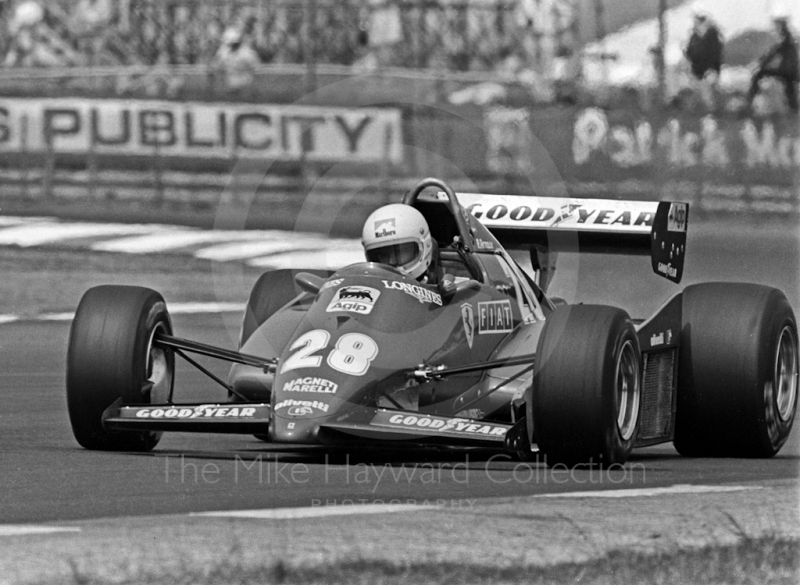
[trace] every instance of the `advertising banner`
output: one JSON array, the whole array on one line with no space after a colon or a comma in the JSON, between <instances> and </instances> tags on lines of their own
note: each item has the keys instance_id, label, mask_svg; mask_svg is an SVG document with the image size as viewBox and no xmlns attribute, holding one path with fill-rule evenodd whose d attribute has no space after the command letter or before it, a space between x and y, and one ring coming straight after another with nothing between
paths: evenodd
<instances>
[{"instance_id":1,"label":"advertising banner","mask_svg":"<svg viewBox=\"0 0 800 585\"><path fill-rule=\"evenodd\" d=\"M86 153L92 151L103 154L198 157L214 158L241 157L334 162L386 162L397 164L403 160L402 119L400 109L322 107L308 106L65 98L53 99L0 98L0 152L31 152Z\"/></svg>"},{"instance_id":2,"label":"advertising banner","mask_svg":"<svg viewBox=\"0 0 800 585\"><path fill-rule=\"evenodd\" d=\"M640 112L620 110L609 111L597 108L526 109L488 108L483 115L487 138L486 167L496 172L527 177L536 185L542 168L541 153L545 153L573 196L649 197L679 199L691 202L707 211L746 211L792 213L800 212L800 129L796 121L789 119L680 114L644 114Z\"/></svg>"}]
</instances>

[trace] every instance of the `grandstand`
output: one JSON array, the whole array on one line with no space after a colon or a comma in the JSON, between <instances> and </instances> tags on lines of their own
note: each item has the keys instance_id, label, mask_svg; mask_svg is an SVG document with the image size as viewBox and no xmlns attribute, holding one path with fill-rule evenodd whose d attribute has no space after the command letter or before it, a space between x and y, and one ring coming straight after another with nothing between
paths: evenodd
<instances>
[{"instance_id":1,"label":"grandstand","mask_svg":"<svg viewBox=\"0 0 800 585\"><path fill-rule=\"evenodd\" d=\"M577 23L575 0L321 0L75 0L11 0L0 4L0 28L9 32L0 36L2 95L89 95L267 102L292 102L324 85L358 74L383 80L367 88L378 100L388 97L430 102L463 88L489 82L508 86L504 93L524 102L553 100L552 78L564 70L563 61L575 54ZM352 95L325 97L349 104ZM238 81L230 82L230 71L239 71Z\"/></svg>"},{"instance_id":2,"label":"grandstand","mask_svg":"<svg viewBox=\"0 0 800 585\"><path fill-rule=\"evenodd\" d=\"M398 0L275 0L267 3L259 0L16 0L3 4L0 26L9 32L0 39L2 55L8 56L24 29L35 29L37 40L62 53L63 65L198 65L211 63L227 32L235 31L254 47L262 63L295 64L310 62L351 66L370 53L380 53L379 67L440 68L455 71L484 71L494 68L506 54L524 52L534 67L544 70L574 33L575 11L572 0ZM21 59L5 65L20 65ZM390 45L392 51L380 51Z\"/></svg>"}]
</instances>

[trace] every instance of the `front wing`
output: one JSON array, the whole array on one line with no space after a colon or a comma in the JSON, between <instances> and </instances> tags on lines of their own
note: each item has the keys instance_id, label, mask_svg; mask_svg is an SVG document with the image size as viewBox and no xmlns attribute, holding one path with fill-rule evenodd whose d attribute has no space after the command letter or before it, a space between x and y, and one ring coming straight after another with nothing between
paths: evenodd
<instances>
[{"instance_id":1,"label":"front wing","mask_svg":"<svg viewBox=\"0 0 800 585\"><path fill-rule=\"evenodd\" d=\"M258 434L267 432L271 415L271 409L269 403L221 403L124 405L120 399L107 408L101 417L104 427L111 430L130 431L169 431L241 434Z\"/></svg>"},{"instance_id":2,"label":"front wing","mask_svg":"<svg viewBox=\"0 0 800 585\"><path fill-rule=\"evenodd\" d=\"M320 428L323 437L338 438L352 438L391 441L407 441L426 444L446 444L503 447L512 425L462 418L454 418L423 414L416 412L377 409L369 423L351 423L347 422L322 424Z\"/></svg>"}]
</instances>

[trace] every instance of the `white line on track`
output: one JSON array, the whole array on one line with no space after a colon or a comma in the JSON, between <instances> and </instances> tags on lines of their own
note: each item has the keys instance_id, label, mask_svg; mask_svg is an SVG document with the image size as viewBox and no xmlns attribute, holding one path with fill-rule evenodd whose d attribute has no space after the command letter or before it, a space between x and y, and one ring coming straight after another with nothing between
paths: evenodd
<instances>
[{"instance_id":1,"label":"white line on track","mask_svg":"<svg viewBox=\"0 0 800 585\"><path fill-rule=\"evenodd\" d=\"M80 532L80 528L76 527L60 527L37 525L15 525L11 524L5 525L0 524L0 537L7 536L34 535L38 534L61 533L73 533Z\"/></svg>"},{"instance_id":2,"label":"white line on track","mask_svg":"<svg viewBox=\"0 0 800 585\"><path fill-rule=\"evenodd\" d=\"M139 233L153 232L154 226L131 224L72 223L63 224L52 222L42 222L7 228L0 231L0 245L16 245L22 247L30 247L63 240L95 237L120 236Z\"/></svg>"},{"instance_id":3,"label":"white line on track","mask_svg":"<svg viewBox=\"0 0 800 585\"><path fill-rule=\"evenodd\" d=\"M35 218L31 218L12 216L0 216L0 227L21 225L22 224L29 223L32 221L42 221L46 219L41 217Z\"/></svg>"},{"instance_id":4,"label":"white line on track","mask_svg":"<svg viewBox=\"0 0 800 585\"><path fill-rule=\"evenodd\" d=\"M149 254L165 252L185 254L212 261L245 261L254 267L293 268L297 267L335 269L364 260L358 239L328 238L322 234L277 230L206 230L192 227L155 224L122 224L79 222L69 222L47 217L24 218L0 217L0 245L13 245L21 247L56 246L61 242L72 240L72 245L99 252Z\"/></svg>"},{"instance_id":5,"label":"white line on track","mask_svg":"<svg viewBox=\"0 0 800 585\"><path fill-rule=\"evenodd\" d=\"M184 303L167 303L168 310L172 314L186 314L209 313L234 312L244 311L246 303L221 302L207 303L199 302L191 303L188 302Z\"/></svg>"},{"instance_id":6,"label":"white line on track","mask_svg":"<svg viewBox=\"0 0 800 585\"><path fill-rule=\"evenodd\" d=\"M168 309L171 314L203 314L231 312L239 312L244 311L246 305L243 303L225 302L185 302L183 303L168 303ZM10 314L0 314L0 325L7 323L26 321L71 321L74 317L74 312L59 312L57 313L45 313L28 317Z\"/></svg>"},{"instance_id":7,"label":"white line on track","mask_svg":"<svg viewBox=\"0 0 800 585\"><path fill-rule=\"evenodd\" d=\"M235 260L285 252L292 252L303 246L302 242L285 240L270 240L266 241L250 241L226 244L204 248L194 253L197 258L220 261L226 261ZM306 245L316 249L324 248L326 243L323 239L313 244L311 238L306 238Z\"/></svg>"},{"instance_id":8,"label":"white line on track","mask_svg":"<svg viewBox=\"0 0 800 585\"><path fill-rule=\"evenodd\" d=\"M591 491L543 494L532 496L536 498L615 498L638 497L650 497L663 495L686 494L696 494L744 491L762 489L762 486L723 486L679 484L667 487Z\"/></svg>"},{"instance_id":9,"label":"white line on track","mask_svg":"<svg viewBox=\"0 0 800 585\"><path fill-rule=\"evenodd\" d=\"M430 510L430 506L421 506L409 504L366 504L362 505L342 506L329 506L286 508L247 510L238 510L190 513L191 516L215 517L229 517L255 519L295 519L372 514L409 512Z\"/></svg>"},{"instance_id":10,"label":"white line on track","mask_svg":"<svg viewBox=\"0 0 800 585\"><path fill-rule=\"evenodd\" d=\"M334 270L353 263L364 261L364 254L362 250L331 250L325 249L312 252L306 251L289 252L276 256L261 257L246 261L248 265L259 267L282 268L295 268L299 266L310 269L327 269Z\"/></svg>"},{"instance_id":11,"label":"white line on track","mask_svg":"<svg viewBox=\"0 0 800 585\"><path fill-rule=\"evenodd\" d=\"M34 319L40 321L68 321L74 319L74 312L62 312L58 313L47 313L36 316Z\"/></svg>"},{"instance_id":12,"label":"white line on track","mask_svg":"<svg viewBox=\"0 0 800 585\"><path fill-rule=\"evenodd\" d=\"M110 240L93 244L90 249L98 251L143 254L166 251L214 241L221 239L232 239L229 235L222 236L218 233L210 231L194 231L164 230L166 231L137 236Z\"/></svg>"}]
</instances>

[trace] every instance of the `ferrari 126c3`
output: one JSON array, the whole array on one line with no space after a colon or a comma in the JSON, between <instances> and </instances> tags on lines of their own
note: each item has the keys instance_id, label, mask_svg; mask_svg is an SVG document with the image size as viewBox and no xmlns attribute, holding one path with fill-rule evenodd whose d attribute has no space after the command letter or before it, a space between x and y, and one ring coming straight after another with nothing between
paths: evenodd
<instances>
[{"instance_id":1,"label":"ferrari 126c3","mask_svg":"<svg viewBox=\"0 0 800 585\"><path fill-rule=\"evenodd\" d=\"M782 291L753 283L695 283L670 298L648 319L634 322L622 308L585 304L571 305L546 293L557 249L650 255L655 273L678 283L683 273L689 205L677 202L645 202L460 194L438 179L424 179L402 201L423 213L438 248L439 283L421 284L391 266L372 262L353 264L335 271L279 270L265 272L254 285L245 313L237 351L175 337L166 303L158 292L142 287L99 286L85 292L70 331L66 384L69 415L75 438L86 449L137 451L154 449L164 431L242 433L285 445L358 445L367 447L433 445L489 447L553 464L623 464L633 448L671 441L686 456L772 457L782 448L792 426L798 397L798 332L793 310ZM226 397L217 403L183 404L173 401L175 356L194 363L224 386ZM218 378L188 355L210 356L233 363L227 381ZM524 271L508 251L528 250L532 268Z\"/></svg>"}]
</instances>

